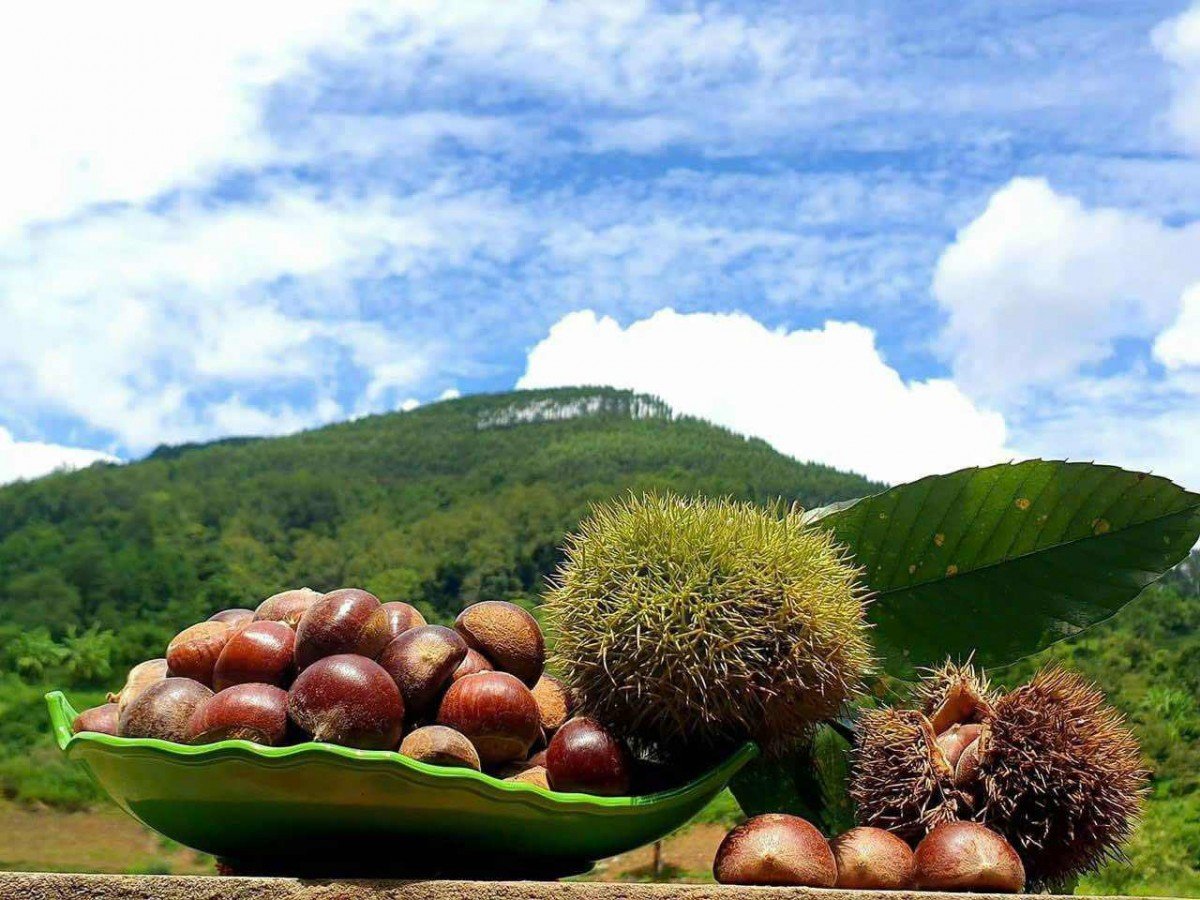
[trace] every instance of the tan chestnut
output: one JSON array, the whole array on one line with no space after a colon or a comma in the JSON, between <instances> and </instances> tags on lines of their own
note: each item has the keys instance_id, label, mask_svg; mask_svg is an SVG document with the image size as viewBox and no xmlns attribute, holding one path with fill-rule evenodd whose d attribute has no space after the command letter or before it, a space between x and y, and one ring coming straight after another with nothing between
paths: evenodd
<instances>
[{"instance_id":1,"label":"tan chestnut","mask_svg":"<svg viewBox=\"0 0 1200 900\"><path fill-rule=\"evenodd\" d=\"M99 706L87 709L79 713L72 722L72 733L91 732L116 736L118 732L118 704L110 702Z\"/></svg>"},{"instance_id":2,"label":"tan chestnut","mask_svg":"<svg viewBox=\"0 0 1200 900\"><path fill-rule=\"evenodd\" d=\"M357 652L375 659L386 646L406 631L428 624L422 614L410 604L397 601L384 603L373 612L364 624L360 637Z\"/></svg>"},{"instance_id":3,"label":"tan chestnut","mask_svg":"<svg viewBox=\"0 0 1200 900\"><path fill-rule=\"evenodd\" d=\"M399 746L399 753L419 761L435 765L470 768L478 771L481 767L479 756L474 746L466 736L447 726L431 725L416 729L406 736Z\"/></svg>"},{"instance_id":4,"label":"tan chestnut","mask_svg":"<svg viewBox=\"0 0 1200 900\"><path fill-rule=\"evenodd\" d=\"M234 627L225 622L207 621L191 626L178 634L168 645L166 655L169 676L189 678L207 686L212 686L213 673L218 658L235 631Z\"/></svg>"},{"instance_id":5,"label":"tan chestnut","mask_svg":"<svg viewBox=\"0 0 1200 900\"><path fill-rule=\"evenodd\" d=\"M541 766L529 766L520 771L505 777L504 781L509 782L531 784L547 790L551 790L546 769Z\"/></svg>"},{"instance_id":6,"label":"tan chestnut","mask_svg":"<svg viewBox=\"0 0 1200 900\"><path fill-rule=\"evenodd\" d=\"M371 617L381 606L378 598L366 591L354 588L334 590L317 599L305 612L296 628L295 658L297 669L301 671L318 660L332 655L347 654L365 655L373 658L374 654L359 653L364 628Z\"/></svg>"},{"instance_id":7,"label":"tan chestnut","mask_svg":"<svg viewBox=\"0 0 1200 900\"><path fill-rule=\"evenodd\" d=\"M163 658L156 658L138 664L131 669L127 676L125 684L118 694L107 696L110 701L115 700L118 704L118 717L148 686L166 678L168 671L167 660Z\"/></svg>"},{"instance_id":8,"label":"tan chestnut","mask_svg":"<svg viewBox=\"0 0 1200 900\"><path fill-rule=\"evenodd\" d=\"M379 664L365 657L351 654L336 654L319 659L300 673L289 691L288 712L292 721L315 740L363 749L394 749L399 742L405 713L402 697L393 679Z\"/></svg>"},{"instance_id":9,"label":"tan chestnut","mask_svg":"<svg viewBox=\"0 0 1200 900\"><path fill-rule=\"evenodd\" d=\"M889 831L871 827L856 827L847 831L830 841L838 872L836 887L848 889L877 890L903 890L911 887L915 865L913 852L907 843Z\"/></svg>"},{"instance_id":10,"label":"tan chestnut","mask_svg":"<svg viewBox=\"0 0 1200 900\"><path fill-rule=\"evenodd\" d=\"M537 705L528 687L513 675L503 672L485 672L467 676L451 684L442 699L437 714L437 722L455 729L467 736L476 747L483 766L494 767L526 757L540 729Z\"/></svg>"},{"instance_id":11,"label":"tan chestnut","mask_svg":"<svg viewBox=\"0 0 1200 900\"><path fill-rule=\"evenodd\" d=\"M1018 893L1025 887L1025 873L1020 858L1012 846L1001 835L978 823L954 820L938 825L923 838L915 852L914 888L920 890Z\"/></svg>"},{"instance_id":12,"label":"tan chestnut","mask_svg":"<svg viewBox=\"0 0 1200 900\"><path fill-rule=\"evenodd\" d=\"M462 635L468 646L482 653L497 669L513 674L530 687L536 684L543 671L545 654L544 639L538 623L530 613L515 604L502 601L485 601L468 607L461 612L455 622L455 629Z\"/></svg>"},{"instance_id":13,"label":"tan chestnut","mask_svg":"<svg viewBox=\"0 0 1200 900\"><path fill-rule=\"evenodd\" d=\"M289 687L294 674L294 655L295 632L283 622L264 620L246 623L231 636L217 660L213 674L213 686L218 692L237 684L252 683L270 684L283 688Z\"/></svg>"},{"instance_id":14,"label":"tan chestnut","mask_svg":"<svg viewBox=\"0 0 1200 900\"><path fill-rule=\"evenodd\" d=\"M180 677L168 677L147 687L120 714L118 722L118 735L125 737L152 738L179 743L187 743L187 730L190 719L198 706L213 696L213 692L207 687L191 679Z\"/></svg>"},{"instance_id":15,"label":"tan chestnut","mask_svg":"<svg viewBox=\"0 0 1200 900\"><path fill-rule=\"evenodd\" d=\"M408 630L391 642L379 656L378 662L395 681L403 696L407 714L410 719L420 719L433 710L445 686L449 684L454 671L466 654L467 648L461 637L453 630L440 625L427 625Z\"/></svg>"},{"instance_id":16,"label":"tan chestnut","mask_svg":"<svg viewBox=\"0 0 1200 900\"><path fill-rule=\"evenodd\" d=\"M230 608L218 612L209 617L209 621L215 621L224 622L236 627L254 620L255 610L243 608Z\"/></svg>"},{"instance_id":17,"label":"tan chestnut","mask_svg":"<svg viewBox=\"0 0 1200 900\"><path fill-rule=\"evenodd\" d=\"M254 620L277 621L282 622L292 628L296 628L305 611L323 595L306 587L283 591L270 596L260 604L255 612Z\"/></svg>"},{"instance_id":18,"label":"tan chestnut","mask_svg":"<svg viewBox=\"0 0 1200 900\"><path fill-rule=\"evenodd\" d=\"M979 737L982 729L981 724L972 723L968 724L954 724L937 736L937 745L952 768L956 766L964 750Z\"/></svg>"},{"instance_id":19,"label":"tan chestnut","mask_svg":"<svg viewBox=\"0 0 1200 900\"><path fill-rule=\"evenodd\" d=\"M751 818L729 832L718 849L713 868L714 877L720 884L834 887L838 874L835 858L829 844L819 830L802 818L784 814L766 814Z\"/></svg>"},{"instance_id":20,"label":"tan chestnut","mask_svg":"<svg viewBox=\"0 0 1200 900\"><path fill-rule=\"evenodd\" d=\"M981 763L981 749L983 744L982 740L978 739L964 749L958 760L954 774L954 783L957 788L965 790L973 787L979 778Z\"/></svg>"},{"instance_id":21,"label":"tan chestnut","mask_svg":"<svg viewBox=\"0 0 1200 900\"><path fill-rule=\"evenodd\" d=\"M452 675L452 680L456 681L467 675L494 670L492 665L483 654L469 647L467 653Z\"/></svg>"},{"instance_id":22,"label":"tan chestnut","mask_svg":"<svg viewBox=\"0 0 1200 900\"><path fill-rule=\"evenodd\" d=\"M189 719L186 736L189 743L198 744L227 740L245 740L269 746L277 746L286 742L289 723L287 709L288 696L286 691L274 685L258 683L242 683L223 689L200 704Z\"/></svg>"},{"instance_id":23,"label":"tan chestnut","mask_svg":"<svg viewBox=\"0 0 1200 900\"><path fill-rule=\"evenodd\" d=\"M563 725L571 716L573 704L569 688L560 679L548 674L543 674L532 688L532 693L538 705L541 723L547 734L551 734Z\"/></svg>"}]
</instances>

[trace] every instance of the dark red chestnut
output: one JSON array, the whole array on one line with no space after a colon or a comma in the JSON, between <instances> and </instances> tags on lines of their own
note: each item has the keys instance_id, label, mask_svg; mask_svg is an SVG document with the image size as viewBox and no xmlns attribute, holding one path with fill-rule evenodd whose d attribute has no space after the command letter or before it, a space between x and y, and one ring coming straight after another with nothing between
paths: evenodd
<instances>
[{"instance_id":1,"label":"dark red chestnut","mask_svg":"<svg viewBox=\"0 0 1200 900\"><path fill-rule=\"evenodd\" d=\"M553 736L546 752L546 767L550 785L556 791L585 793L609 796L620 796L628 793L630 782L630 760L624 747L611 733L595 720L587 717L577 717L563 724Z\"/></svg>"},{"instance_id":2,"label":"dark red chestnut","mask_svg":"<svg viewBox=\"0 0 1200 900\"><path fill-rule=\"evenodd\" d=\"M207 686L211 686L215 664L226 644L234 633L234 627L227 623L216 621L207 621L191 626L178 634L168 645L166 656L169 676L189 678Z\"/></svg>"},{"instance_id":3,"label":"dark red chestnut","mask_svg":"<svg viewBox=\"0 0 1200 900\"><path fill-rule=\"evenodd\" d=\"M118 735L125 737L154 738L177 743L186 743L188 724L197 707L214 695L210 689L196 681L180 677L170 677L147 686L120 714L118 724Z\"/></svg>"},{"instance_id":4,"label":"dark red chestnut","mask_svg":"<svg viewBox=\"0 0 1200 900\"><path fill-rule=\"evenodd\" d=\"M269 746L277 746L286 742L289 725L287 710L288 696L286 691L274 685L253 683L242 683L222 690L198 706L189 721L187 729L188 743L199 744L227 740L245 740Z\"/></svg>"},{"instance_id":5,"label":"dark red chestnut","mask_svg":"<svg viewBox=\"0 0 1200 900\"><path fill-rule=\"evenodd\" d=\"M831 887L835 885L838 875L835 859L828 843L819 830L801 817L783 814L767 814L753 817L730 831L720 845L714 861L714 877L720 884Z\"/></svg>"},{"instance_id":6,"label":"dark red chestnut","mask_svg":"<svg viewBox=\"0 0 1200 900\"><path fill-rule=\"evenodd\" d=\"M218 612L211 616L208 621L215 621L224 622L235 627L246 623L253 620L255 615L255 611L243 608L232 608Z\"/></svg>"},{"instance_id":7,"label":"dark red chestnut","mask_svg":"<svg viewBox=\"0 0 1200 900\"><path fill-rule=\"evenodd\" d=\"M515 604L502 601L485 601L468 607L461 612L455 622L455 628L464 638L468 646L482 653L497 669L513 674L530 687L536 684L543 671L545 654L544 639L538 623L530 613Z\"/></svg>"},{"instance_id":8,"label":"dark red chestnut","mask_svg":"<svg viewBox=\"0 0 1200 900\"><path fill-rule=\"evenodd\" d=\"M426 621L420 612L408 603L394 601L383 604L373 612L364 625L359 641L358 653L376 659L380 652L390 643L408 630L426 625Z\"/></svg>"},{"instance_id":9,"label":"dark red chestnut","mask_svg":"<svg viewBox=\"0 0 1200 900\"><path fill-rule=\"evenodd\" d=\"M467 653L452 675L452 679L456 681L467 675L494 670L494 668L484 655L473 649L468 648Z\"/></svg>"},{"instance_id":10,"label":"dark red chestnut","mask_svg":"<svg viewBox=\"0 0 1200 900\"><path fill-rule=\"evenodd\" d=\"M297 589L284 591L271 596L261 603L255 613L255 620L279 621L295 629L305 611L323 595L306 587Z\"/></svg>"},{"instance_id":11,"label":"dark red chestnut","mask_svg":"<svg viewBox=\"0 0 1200 900\"><path fill-rule=\"evenodd\" d=\"M394 679L402 694L407 715L414 719L422 717L434 707L455 670L467 653L466 644L454 630L438 625L425 625L408 630L387 645L379 656L378 662Z\"/></svg>"},{"instance_id":12,"label":"dark red chestnut","mask_svg":"<svg viewBox=\"0 0 1200 900\"><path fill-rule=\"evenodd\" d=\"M364 628L371 617L380 607L380 602L374 595L360 589L346 588L328 593L314 602L303 615L296 629L295 657L297 668L301 671L321 658L341 654L358 654Z\"/></svg>"},{"instance_id":13,"label":"dark red chestnut","mask_svg":"<svg viewBox=\"0 0 1200 900\"><path fill-rule=\"evenodd\" d=\"M286 688L290 685L294 672L294 657L295 632L281 621L250 621L230 638L218 658L213 675L213 687L219 692L236 684L261 683Z\"/></svg>"},{"instance_id":14,"label":"dark red chestnut","mask_svg":"<svg viewBox=\"0 0 1200 900\"><path fill-rule=\"evenodd\" d=\"M390 675L376 662L358 655L338 654L319 659L300 673L289 691L288 709L291 720L315 740L363 749L394 749L399 742L404 718L404 706L399 690Z\"/></svg>"},{"instance_id":15,"label":"dark red chestnut","mask_svg":"<svg viewBox=\"0 0 1200 900\"><path fill-rule=\"evenodd\" d=\"M72 726L73 733L90 732L116 736L118 732L118 704L109 702L100 706L87 709L77 715L73 721Z\"/></svg>"},{"instance_id":16,"label":"dark red chestnut","mask_svg":"<svg viewBox=\"0 0 1200 900\"><path fill-rule=\"evenodd\" d=\"M484 767L492 767L526 757L540 730L537 704L527 686L513 675L502 672L483 672L462 678L452 684L443 697L437 715L438 723L451 727L467 736L475 746Z\"/></svg>"}]
</instances>

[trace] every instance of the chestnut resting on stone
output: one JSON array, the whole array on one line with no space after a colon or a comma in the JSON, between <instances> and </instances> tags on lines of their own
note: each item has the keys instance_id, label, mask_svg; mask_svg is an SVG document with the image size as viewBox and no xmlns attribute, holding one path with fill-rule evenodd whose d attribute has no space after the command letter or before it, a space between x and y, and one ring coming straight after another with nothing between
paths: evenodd
<instances>
[{"instance_id":1,"label":"chestnut resting on stone","mask_svg":"<svg viewBox=\"0 0 1200 900\"><path fill-rule=\"evenodd\" d=\"M836 884L838 888L869 890L902 890L911 887L915 867L913 851L902 839L884 829L869 827L855 827L834 838L830 843L837 864L838 876Z\"/></svg>"},{"instance_id":2,"label":"chestnut resting on stone","mask_svg":"<svg viewBox=\"0 0 1200 900\"><path fill-rule=\"evenodd\" d=\"M1019 893L1025 886L1025 871L1018 854L1005 838L981 824L964 821L950 821L937 826L922 839L915 852L914 888L921 890Z\"/></svg>"},{"instance_id":3,"label":"chestnut resting on stone","mask_svg":"<svg viewBox=\"0 0 1200 900\"><path fill-rule=\"evenodd\" d=\"M834 887L839 873L830 845L819 830L802 818L783 814L766 814L753 817L730 831L721 843L714 861L713 874L718 883L733 885L756 885Z\"/></svg>"}]
</instances>

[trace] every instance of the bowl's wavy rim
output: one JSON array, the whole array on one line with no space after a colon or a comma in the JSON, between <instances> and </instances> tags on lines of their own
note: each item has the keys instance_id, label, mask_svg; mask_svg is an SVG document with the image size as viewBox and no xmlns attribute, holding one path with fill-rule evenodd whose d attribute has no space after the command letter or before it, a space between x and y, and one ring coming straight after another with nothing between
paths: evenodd
<instances>
[{"instance_id":1,"label":"bowl's wavy rim","mask_svg":"<svg viewBox=\"0 0 1200 900\"><path fill-rule=\"evenodd\" d=\"M83 745L92 745L113 751L146 750L165 755L182 764L214 763L227 759L252 759L265 762L285 761L290 764L312 761L367 767L374 771L404 772L424 778L447 782L501 799L539 800L553 806L602 810L633 810L670 803L716 787L722 788L748 763L759 755L759 748L752 742L746 743L721 763L685 785L648 795L611 797L571 792L556 792L523 782L508 782L475 770L426 764L391 750L362 750L324 743L310 742L282 747L270 747L243 740L228 740L200 745L183 745L157 739L119 737L93 732L72 733L72 725L77 713L61 690L45 694L56 744L67 754Z\"/></svg>"}]
</instances>

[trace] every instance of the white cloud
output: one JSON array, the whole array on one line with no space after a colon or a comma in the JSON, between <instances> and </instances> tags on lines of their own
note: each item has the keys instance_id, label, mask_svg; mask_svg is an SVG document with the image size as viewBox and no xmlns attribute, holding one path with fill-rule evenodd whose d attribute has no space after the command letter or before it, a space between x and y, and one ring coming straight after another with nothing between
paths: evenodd
<instances>
[{"instance_id":1,"label":"white cloud","mask_svg":"<svg viewBox=\"0 0 1200 900\"><path fill-rule=\"evenodd\" d=\"M1190 366L1200 366L1200 284L1194 284L1183 295L1179 316L1171 326L1157 337L1153 348L1154 356L1169 369L1179 369Z\"/></svg>"},{"instance_id":2,"label":"white cloud","mask_svg":"<svg viewBox=\"0 0 1200 900\"><path fill-rule=\"evenodd\" d=\"M771 330L744 314L680 314L666 308L623 329L614 319L586 310L564 316L530 352L519 388L606 384L658 395L679 412L702 417L744 434L761 437L789 455L860 472L892 483L973 464L992 463L1012 456L1005 448L1005 423L999 414L976 407L952 382L942 379L906 381L881 358L871 330L853 323L830 322L817 330Z\"/></svg>"},{"instance_id":3,"label":"white cloud","mask_svg":"<svg viewBox=\"0 0 1200 900\"><path fill-rule=\"evenodd\" d=\"M1190 149L1200 152L1200 3L1196 3L1183 13L1160 24L1153 32L1153 44L1173 68L1174 94L1168 117L1171 127Z\"/></svg>"},{"instance_id":4,"label":"white cloud","mask_svg":"<svg viewBox=\"0 0 1200 900\"><path fill-rule=\"evenodd\" d=\"M81 468L98 461L120 462L117 458L103 452L36 441L17 441L5 427L0 426L0 484L22 479L33 479L57 470Z\"/></svg>"},{"instance_id":5,"label":"white cloud","mask_svg":"<svg viewBox=\"0 0 1200 900\"><path fill-rule=\"evenodd\" d=\"M956 379L974 396L997 399L1013 398L1028 386L1053 384L1109 357L1118 338L1151 339L1175 318L1182 290L1200 275L1200 223L1174 228L1137 213L1108 208L1088 208L1074 198L1057 193L1042 179L1017 178L993 194L983 212L961 230L937 262L932 293L949 316L942 340L952 359Z\"/></svg>"}]
</instances>

